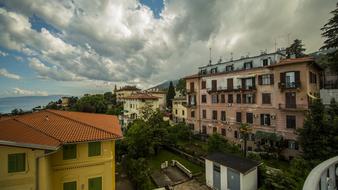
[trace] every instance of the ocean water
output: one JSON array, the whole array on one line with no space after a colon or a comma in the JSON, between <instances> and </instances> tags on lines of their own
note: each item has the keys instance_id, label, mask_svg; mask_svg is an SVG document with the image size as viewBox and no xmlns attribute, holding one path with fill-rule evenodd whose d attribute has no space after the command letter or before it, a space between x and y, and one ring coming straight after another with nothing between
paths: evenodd
<instances>
[{"instance_id":1,"label":"ocean water","mask_svg":"<svg viewBox=\"0 0 338 190\"><path fill-rule=\"evenodd\" d=\"M35 107L40 106L46 106L49 102L54 101L56 101L62 97L58 95L52 95L50 96L30 96L16 97L12 97L0 98L0 113L10 113L14 108L25 110L23 111L28 111Z\"/></svg>"}]
</instances>

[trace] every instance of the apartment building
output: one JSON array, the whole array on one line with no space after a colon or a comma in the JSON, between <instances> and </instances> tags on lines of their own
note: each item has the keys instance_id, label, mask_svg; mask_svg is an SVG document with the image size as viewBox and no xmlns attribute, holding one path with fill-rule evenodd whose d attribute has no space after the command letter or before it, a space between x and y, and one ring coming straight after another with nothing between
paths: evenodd
<instances>
[{"instance_id":1,"label":"apartment building","mask_svg":"<svg viewBox=\"0 0 338 190\"><path fill-rule=\"evenodd\" d=\"M316 64L313 58L308 57L293 59L285 59L282 53L277 52L269 54L262 54L258 56L241 58L241 59L204 66L199 68L198 74L192 75L186 77L187 93L187 123L193 128L195 133L202 133L207 134L218 133L222 135L230 141L241 145L239 127L241 123L248 123L251 127L251 133L248 144L248 150L253 150L267 144L272 145L277 142L270 140L273 138L284 143L285 147L282 153L288 158L296 156L299 152L297 140L296 129L302 127L308 107L311 99L319 97L319 75L321 70Z\"/></svg>"},{"instance_id":2,"label":"apartment building","mask_svg":"<svg viewBox=\"0 0 338 190\"><path fill-rule=\"evenodd\" d=\"M115 89L114 92L116 94L116 98L117 102L122 102L124 98L136 93L138 93L142 90L140 89L135 86L127 86L129 85L121 87L119 88L121 89Z\"/></svg>"},{"instance_id":3,"label":"apartment building","mask_svg":"<svg viewBox=\"0 0 338 190\"><path fill-rule=\"evenodd\" d=\"M173 106L172 111L172 120L174 123L185 122L187 117L187 110L186 106L187 100L186 102L186 97L182 96L180 97L175 97L172 101Z\"/></svg>"},{"instance_id":4,"label":"apartment building","mask_svg":"<svg viewBox=\"0 0 338 190\"><path fill-rule=\"evenodd\" d=\"M5 190L31 190L35 189L46 190L74 190L78 189L95 190L115 189L115 140L122 138L122 133L116 116L107 115L51 110L46 110L9 118L0 119L0 189Z\"/></svg>"},{"instance_id":5,"label":"apartment building","mask_svg":"<svg viewBox=\"0 0 338 190\"><path fill-rule=\"evenodd\" d=\"M129 123L138 118L142 118L143 115L142 112L145 108L149 108L153 110L160 109L159 98L155 96L151 95L147 93L136 93L138 94L133 94L122 99L124 102L124 109L123 122L123 126L127 126L128 124Z\"/></svg>"},{"instance_id":6,"label":"apartment building","mask_svg":"<svg viewBox=\"0 0 338 190\"><path fill-rule=\"evenodd\" d=\"M148 93L148 94L153 96L158 97L159 104L160 110L166 110L166 105L167 101L166 103L167 92L162 90L154 89L152 90L147 90L146 93Z\"/></svg>"}]
</instances>

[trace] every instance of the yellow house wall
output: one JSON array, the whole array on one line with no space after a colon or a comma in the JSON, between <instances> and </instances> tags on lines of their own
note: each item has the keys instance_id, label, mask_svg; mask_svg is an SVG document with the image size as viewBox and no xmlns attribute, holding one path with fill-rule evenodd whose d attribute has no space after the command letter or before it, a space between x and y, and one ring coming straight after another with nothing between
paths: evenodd
<instances>
[{"instance_id":1,"label":"yellow house wall","mask_svg":"<svg viewBox=\"0 0 338 190\"><path fill-rule=\"evenodd\" d=\"M35 158L43 154L43 150L33 150L28 148L24 148L4 146L0 146L0 189L3 190L35 190L36 188L36 177L35 179L36 173L36 160ZM24 172L22 172L8 173L8 154L14 154L16 153L26 153L26 168Z\"/></svg>"},{"instance_id":2,"label":"yellow house wall","mask_svg":"<svg viewBox=\"0 0 338 190\"><path fill-rule=\"evenodd\" d=\"M102 177L102 188L105 190L115 190L115 141L107 141L105 142L101 142L101 156L88 157L88 143L77 144L77 158L70 160L63 160L63 151L61 150L54 154L50 155L51 163L51 167L53 172L52 177L53 190L61 190L64 182L77 181L77 189L82 190L88 190L88 179L95 177Z\"/></svg>"}]
</instances>

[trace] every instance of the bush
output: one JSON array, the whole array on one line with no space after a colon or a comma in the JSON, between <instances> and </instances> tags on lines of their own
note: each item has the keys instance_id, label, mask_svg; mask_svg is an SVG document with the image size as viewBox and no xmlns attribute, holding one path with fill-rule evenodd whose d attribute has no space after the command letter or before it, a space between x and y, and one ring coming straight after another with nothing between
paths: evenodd
<instances>
[{"instance_id":1,"label":"bush","mask_svg":"<svg viewBox=\"0 0 338 190\"><path fill-rule=\"evenodd\" d=\"M127 161L127 173L132 182L136 188L138 190L146 190L150 189L151 185L150 177L149 172L150 172L149 169L148 165L145 159L144 158L140 158L136 159L128 158Z\"/></svg>"}]
</instances>

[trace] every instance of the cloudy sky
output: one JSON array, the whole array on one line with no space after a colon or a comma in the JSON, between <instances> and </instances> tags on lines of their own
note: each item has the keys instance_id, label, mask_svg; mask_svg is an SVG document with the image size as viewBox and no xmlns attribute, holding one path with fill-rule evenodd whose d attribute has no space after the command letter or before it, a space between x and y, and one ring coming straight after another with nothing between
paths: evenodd
<instances>
[{"instance_id":1,"label":"cloudy sky","mask_svg":"<svg viewBox=\"0 0 338 190\"><path fill-rule=\"evenodd\" d=\"M284 47L291 41L296 38L302 39L308 52L316 51L322 44L323 40L320 35L320 29L331 16L329 12L334 9L337 0L164 0L57 0L0 0L0 97L11 96L56 94L79 95L86 93L97 93L111 90L115 85L132 84L145 88L165 80L174 79L197 72L198 67L207 64L209 57L209 48L212 48L212 59L214 63L219 59L228 60L232 51L235 58L244 55L257 55L261 50L274 51L276 42L278 47Z\"/></svg>"}]
</instances>

